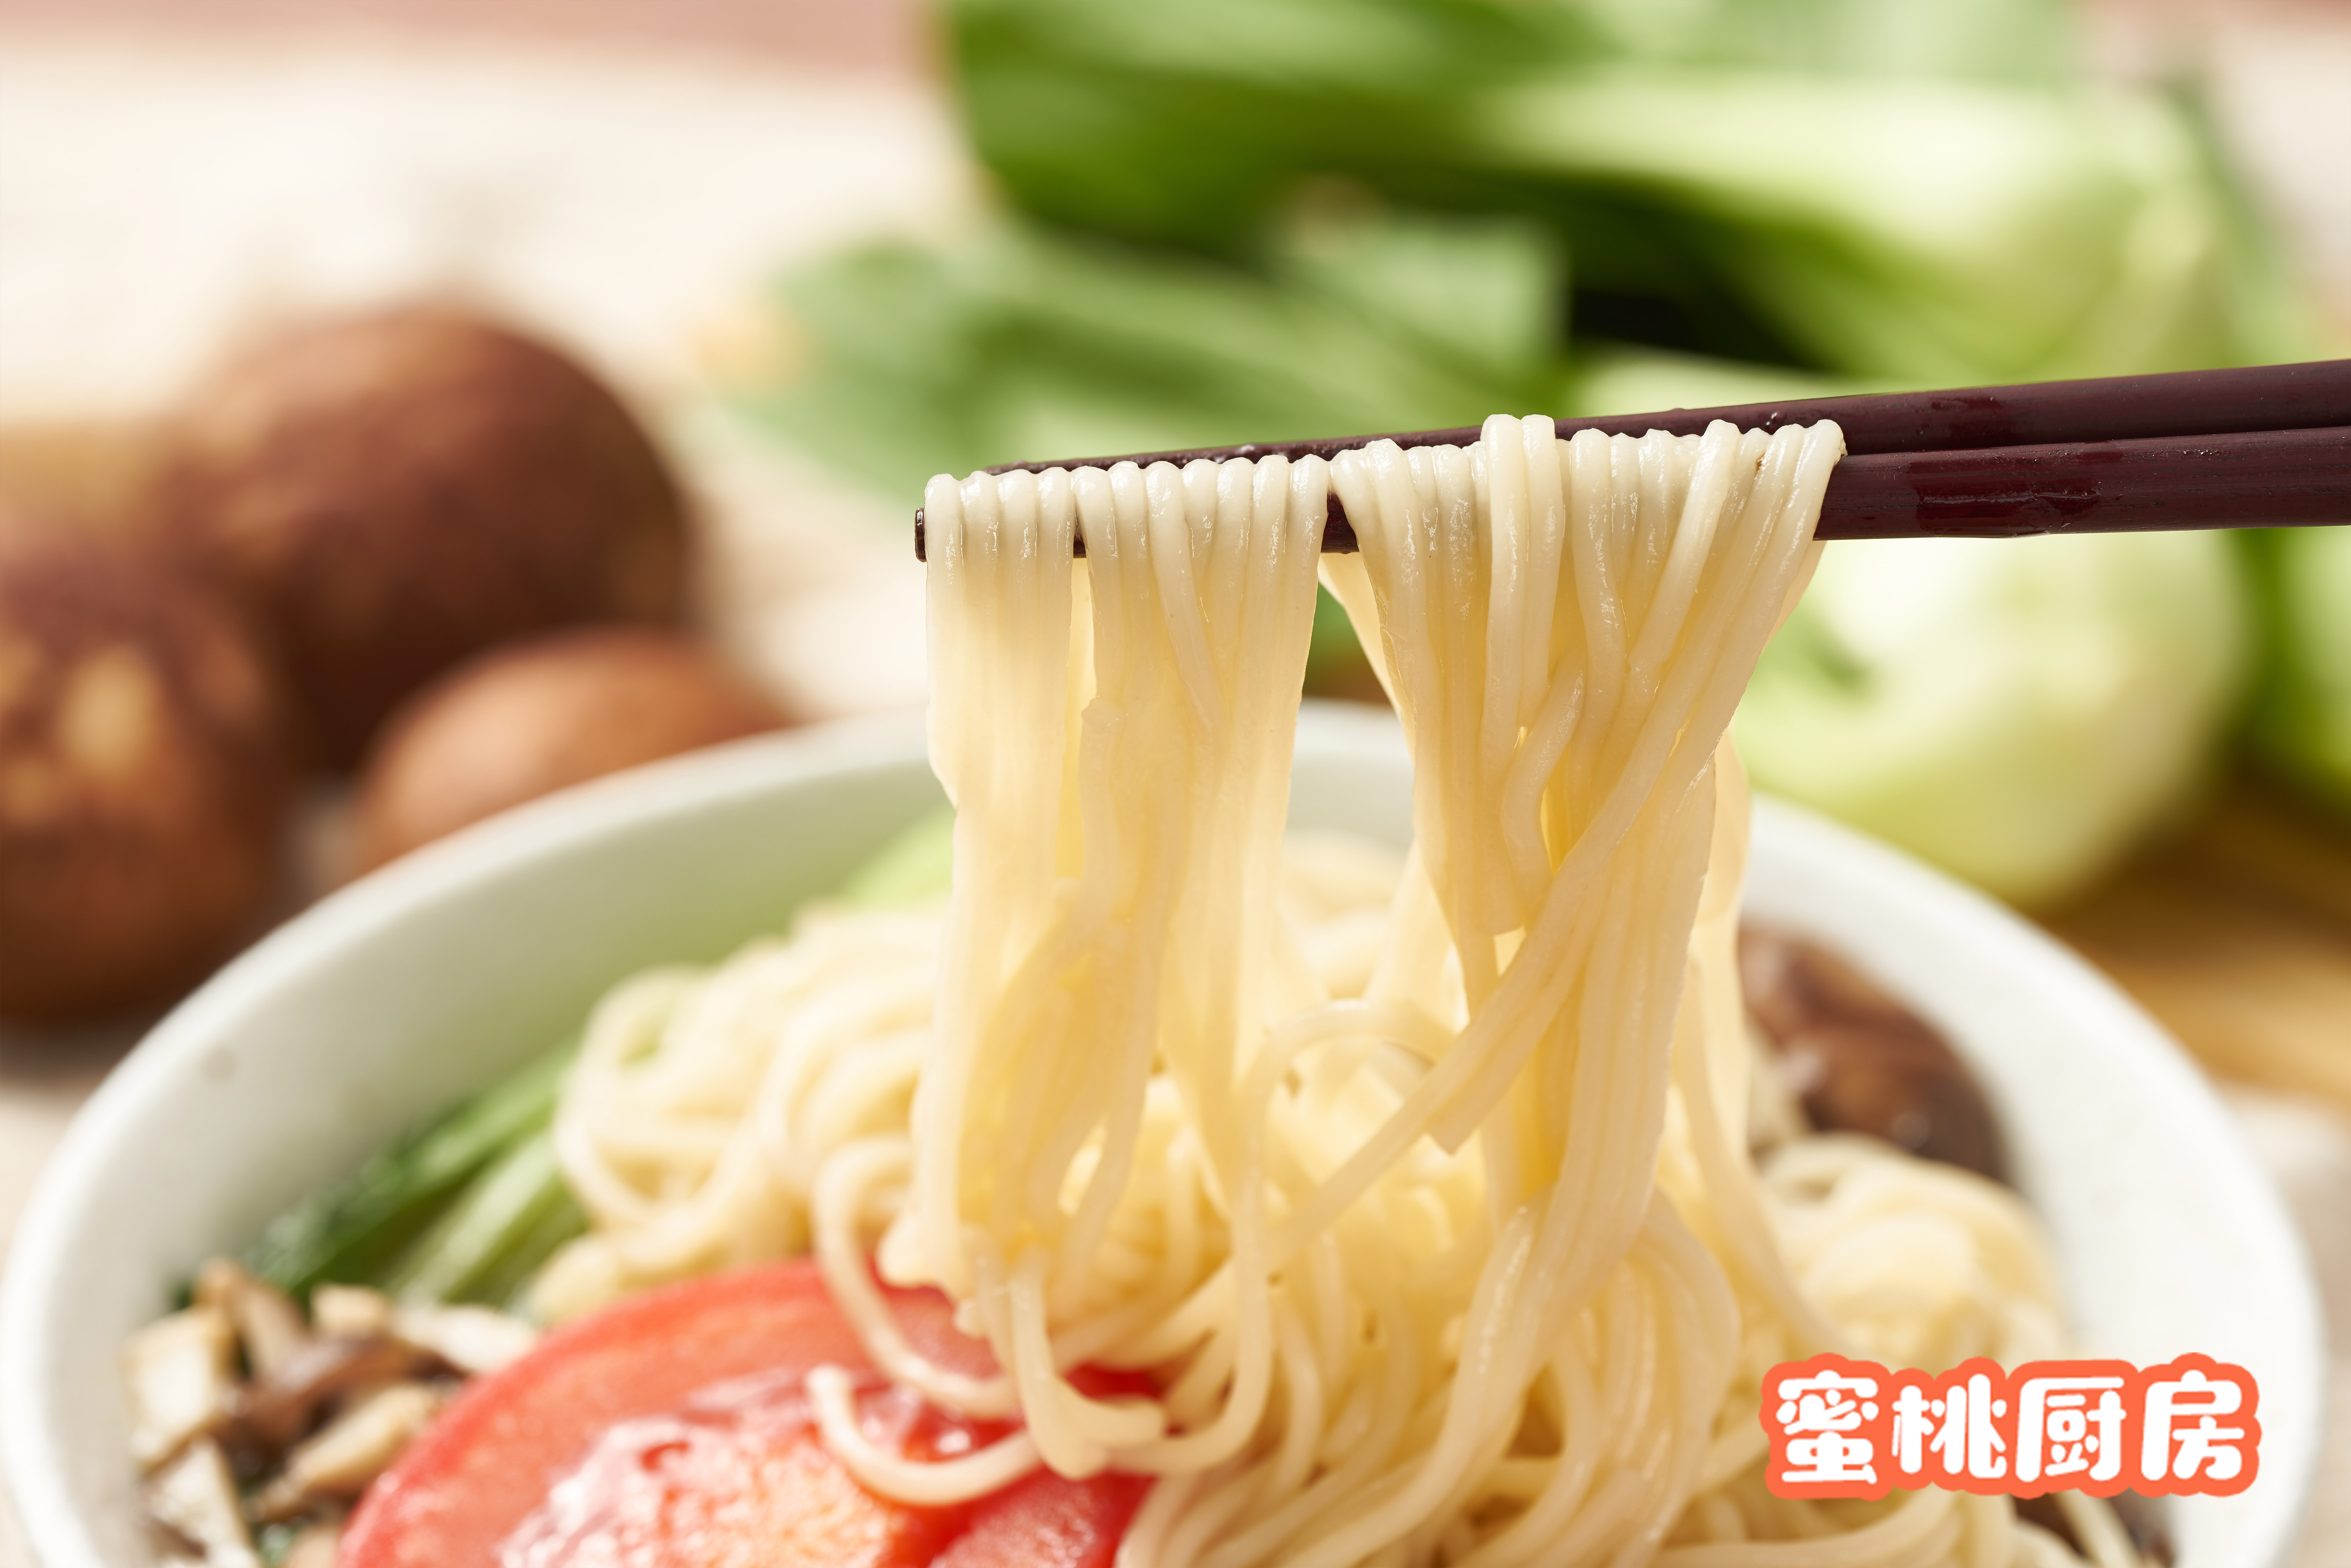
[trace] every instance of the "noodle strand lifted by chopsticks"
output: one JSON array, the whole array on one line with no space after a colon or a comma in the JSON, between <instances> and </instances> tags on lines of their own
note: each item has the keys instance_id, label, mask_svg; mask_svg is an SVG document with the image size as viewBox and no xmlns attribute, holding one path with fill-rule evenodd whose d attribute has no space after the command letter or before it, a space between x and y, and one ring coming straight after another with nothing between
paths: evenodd
<instances>
[{"instance_id":1,"label":"noodle strand lifted by chopsticks","mask_svg":"<svg viewBox=\"0 0 2351 1568\"><path fill-rule=\"evenodd\" d=\"M958 808L946 915L816 913L793 937L702 977L653 976L607 1001L559 1118L559 1149L596 1228L541 1282L557 1309L729 1259L810 1246L879 1366L947 1408L1024 1420L1020 1441L959 1472L914 1476L852 1453L868 1484L937 1500L1035 1461L1077 1477L1112 1467L1160 1477L1121 1549L1134 1565L1895 1564L2068 1561L2003 1501L1921 1492L1871 1505L1788 1502L1761 1486L1760 1381L1774 1362L1832 1347L1924 1365L2054 1351L2053 1291L2029 1215L1989 1184L1847 1139L1799 1139L1759 1172L1745 1145L1749 1056L1730 949L1745 848L1745 787L1723 737L1757 655L1810 573L1812 525L1843 442L1834 427L1559 440L1547 420L1491 419L1473 446L974 476L929 487L934 764ZM1415 851L1395 869L1364 847L1281 842L1323 517L1338 494L1362 553L1320 559L1396 705L1415 764ZM890 1281L944 1288L1003 1370L977 1380L924 1364L895 1332L867 1260ZM1070 1375L1081 1364L1152 1369L1156 1397L1092 1398Z\"/></svg>"}]
</instances>

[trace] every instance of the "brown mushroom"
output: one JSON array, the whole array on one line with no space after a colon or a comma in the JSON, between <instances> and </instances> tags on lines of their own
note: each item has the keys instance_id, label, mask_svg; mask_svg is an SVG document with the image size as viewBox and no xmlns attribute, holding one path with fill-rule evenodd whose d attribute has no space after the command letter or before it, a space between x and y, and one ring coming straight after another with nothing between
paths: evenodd
<instances>
[{"instance_id":1,"label":"brown mushroom","mask_svg":"<svg viewBox=\"0 0 2351 1568\"><path fill-rule=\"evenodd\" d=\"M131 1445L133 1457L143 1469L160 1467L221 1420L229 1410L234 1392L235 1336L226 1314L210 1306L196 1306L145 1325L125 1343L120 1361L131 1414Z\"/></svg>"},{"instance_id":2,"label":"brown mushroom","mask_svg":"<svg viewBox=\"0 0 2351 1568\"><path fill-rule=\"evenodd\" d=\"M2177 1560L2163 1502L2126 1490L2106 1500L2135 1550L2148 1564L2169 1565ZM2064 1493L2051 1492L2016 1501L2017 1518L2050 1533L2073 1552L2084 1553L2084 1545L2068 1513ZM2077 1498L2076 1507L2089 1500Z\"/></svg>"},{"instance_id":3,"label":"brown mushroom","mask_svg":"<svg viewBox=\"0 0 2351 1568\"><path fill-rule=\"evenodd\" d=\"M106 1011L161 998L194 980L253 930L274 891L282 810L290 779L278 695L268 667L229 603L197 580L116 546L72 536L0 538L0 1016L47 1020Z\"/></svg>"},{"instance_id":4,"label":"brown mushroom","mask_svg":"<svg viewBox=\"0 0 2351 1568\"><path fill-rule=\"evenodd\" d=\"M283 1372L310 1346L313 1338L298 1305L287 1294L256 1277L231 1258L217 1257L207 1261L197 1272L193 1291L194 1302L222 1311L233 1326L253 1378L266 1380Z\"/></svg>"},{"instance_id":5,"label":"brown mushroom","mask_svg":"<svg viewBox=\"0 0 2351 1568\"><path fill-rule=\"evenodd\" d=\"M357 1339L389 1336L394 1307L389 1297L373 1289L327 1282L313 1288L310 1301L312 1328L321 1336Z\"/></svg>"},{"instance_id":6,"label":"brown mushroom","mask_svg":"<svg viewBox=\"0 0 2351 1568\"><path fill-rule=\"evenodd\" d=\"M357 854L362 868L372 867L460 827L562 787L690 749L774 727L784 721L776 706L705 646L679 634L631 627L602 627L550 635L496 651L447 676L397 714L364 767L358 793Z\"/></svg>"},{"instance_id":7,"label":"brown mushroom","mask_svg":"<svg viewBox=\"0 0 2351 1568\"><path fill-rule=\"evenodd\" d=\"M463 1380L508 1364L538 1338L531 1325L485 1307L395 1301L371 1289L325 1283L314 1289L308 1322L289 1297L229 1258L214 1258L198 1270L191 1308L150 1324L130 1339L123 1356L134 1417L134 1450L148 1476L145 1496L164 1563L179 1568L247 1568L256 1563L246 1519L280 1526L270 1542L287 1565L331 1568L345 1510L425 1427ZM240 1343L252 1375L240 1385L235 1376ZM238 1481L251 1488L249 1505L238 1501Z\"/></svg>"},{"instance_id":8,"label":"brown mushroom","mask_svg":"<svg viewBox=\"0 0 2351 1568\"><path fill-rule=\"evenodd\" d=\"M262 1568L242 1512L233 1474L220 1448L208 1440L198 1440L149 1479L144 1490L150 1516L206 1568Z\"/></svg>"},{"instance_id":9,"label":"brown mushroom","mask_svg":"<svg viewBox=\"0 0 2351 1568\"><path fill-rule=\"evenodd\" d=\"M1740 972L1748 1006L1772 1045L1781 1076L1816 1128L1874 1134L1914 1154L2005 1180L2005 1155L1997 1119L1970 1071L1937 1030L1853 967L1816 945L1771 928L1746 925L1740 936Z\"/></svg>"},{"instance_id":10,"label":"brown mushroom","mask_svg":"<svg viewBox=\"0 0 2351 1568\"><path fill-rule=\"evenodd\" d=\"M501 640L555 626L600 620L671 621L680 612L686 537L680 492L648 435L611 392L569 358L543 343L457 310L413 308L300 327L261 344L196 391L167 434L143 510L149 524L227 581L279 643L301 713L325 761L349 765L392 707L434 675Z\"/></svg>"},{"instance_id":11,"label":"brown mushroom","mask_svg":"<svg viewBox=\"0 0 2351 1568\"><path fill-rule=\"evenodd\" d=\"M483 1305L402 1305L392 1313L392 1333L400 1343L427 1354L460 1375L470 1377L496 1371L519 1358L538 1343L538 1331L521 1319Z\"/></svg>"},{"instance_id":12,"label":"brown mushroom","mask_svg":"<svg viewBox=\"0 0 2351 1568\"><path fill-rule=\"evenodd\" d=\"M420 1383L396 1383L370 1392L289 1454L283 1472L259 1492L255 1507L260 1518L275 1521L292 1518L322 1502L348 1502L355 1499L424 1427L446 1399L442 1391Z\"/></svg>"},{"instance_id":13,"label":"brown mushroom","mask_svg":"<svg viewBox=\"0 0 2351 1568\"><path fill-rule=\"evenodd\" d=\"M388 1338L350 1339L320 1336L273 1375L246 1385L233 1401L235 1434L241 1445L269 1454L280 1452L307 1435L330 1404L345 1396L410 1378L426 1368L433 1359L411 1346Z\"/></svg>"}]
</instances>

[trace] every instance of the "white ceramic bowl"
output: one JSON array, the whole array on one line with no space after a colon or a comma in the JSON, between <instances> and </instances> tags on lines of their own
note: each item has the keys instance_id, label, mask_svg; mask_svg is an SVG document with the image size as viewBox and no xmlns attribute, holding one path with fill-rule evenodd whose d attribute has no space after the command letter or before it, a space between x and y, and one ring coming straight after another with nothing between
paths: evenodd
<instances>
[{"instance_id":1,"label":"white ceramic bowl","mask_svg":"<svg viewBox=\"0 0 2351 1568\"><path fill-rule=\"evenodd\" d=\"M122 1568L152 1561L141 1537L115 1372L116 1346L204 1256L246 1246L266 1218L417 1120L545 1048L614 979L651 961L716 957L833 883L894 829L941 799L924 762L920 725L909 720L833 727L740 744L581 788L431 848L328 899L240 958L163 1021L91 1100L50 1166L20 1230L0 1307L0 1457L43 1568ZM1979 1072L2002 1117L2020 1183L2053 1231L2075 1323L2089 1348L2144 1362L2197 1350L2251 1367L2260 1380L2264 1437L2260 1480L2237 1499L2188 1500L2172 1516L2183 1568L2283 1568L2314 1472L2325 1363L2307 1264L2276 1197L2197 1072L2146 1017L2086 967L1995 905L1893 852L1787 808L1760 806L1749 907L1844 951L1947 1030ZM1393 723L1362 710L1317 709L1302 724L1292 808L1297 821L1405 840L1409 774Z\"/></svg>"}]
</instances>

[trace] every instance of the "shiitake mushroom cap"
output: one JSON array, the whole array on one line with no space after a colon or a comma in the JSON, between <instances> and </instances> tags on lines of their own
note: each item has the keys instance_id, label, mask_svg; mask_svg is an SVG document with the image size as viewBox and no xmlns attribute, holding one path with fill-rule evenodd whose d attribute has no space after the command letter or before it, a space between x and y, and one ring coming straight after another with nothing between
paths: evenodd
<instances>
[{"instance_id":1,"label":"shiitake mushroom cap","mask_svg":"<svg viewBox=\"0 0 2351 1568\"><path fill-rule=\"evenodd\" d=\"M272 672L231 604L203 582L114 544L60 533L0 537L0 1018L55 1021L159 1000L196 979L251 932L275 892L281 812L291 779L281 702Z\"/></svg>"},{"instance_id":2,"label":"shiitake mushroom cap","mask_svg":"<svg viewBox=\"0 0 2351 1568\"><path fill-rule=\"evenodd\" d=\"M771 701L703 644L682 634L641 627L606 626L550 634L502 647L455 671L415 697L388 723L360 773L354 832L357 861L366 870L467 824L556 789L635 765L778 727L786 717Z\"/></svg>"},{"instance_id":3,"label":"shiitake mushroom cap","mask_svg":"<svg viewBox=\"0 0 2351 1568\"><path fill-rule=\"evenodd\" d=\"M562 352L517 331L451 308L411 308L298 327L260 343L197 390L166 430L142 512L146 524L226 584L274 640L311 747L325 763L348 766L391 709L436 674L500 641L553 627L593 621L670 622L681 612L687 531L680 489L646 432L606 386Z\"/></svg>"},{"instance_id":4,"label":"shiitake mushroom cap","mask_svg":"<svg viewBox=\"0 0 2351 1568\"><path fill-rule=\"evenodd\" d=\"M1739 956L1743 991L1750 1012L1773 1047L1778 1073L1815 1128L1875 1135L1919 1156L1957 1166L1997 1180L2006 1180L2006 1149L1996 1115L1971 1071L1935 1028L1847 962L1816 945L1772 928L1749 924L1741 927Z\"/></svg>"}]
</instances>

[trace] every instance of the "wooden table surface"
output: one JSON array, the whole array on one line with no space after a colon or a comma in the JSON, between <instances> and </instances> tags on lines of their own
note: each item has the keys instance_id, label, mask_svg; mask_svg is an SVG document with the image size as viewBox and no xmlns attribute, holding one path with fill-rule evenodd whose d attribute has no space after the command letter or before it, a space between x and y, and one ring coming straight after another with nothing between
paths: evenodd
<instances>
[{"instance_id":1,"label":"wooden table surface","mask_svg":"<svg viewBox=\"0 0 2351 1568\"><path fill-rule=\"evenodd\" d=\"M2179 836L2148 851L2089 898L2044 918L2049 928L2117 979L2219 1076L2314 1097L2351 1112L2351 831L2342 820L2249 774L2231 779Z\"/></svg>"}]
</instances>

